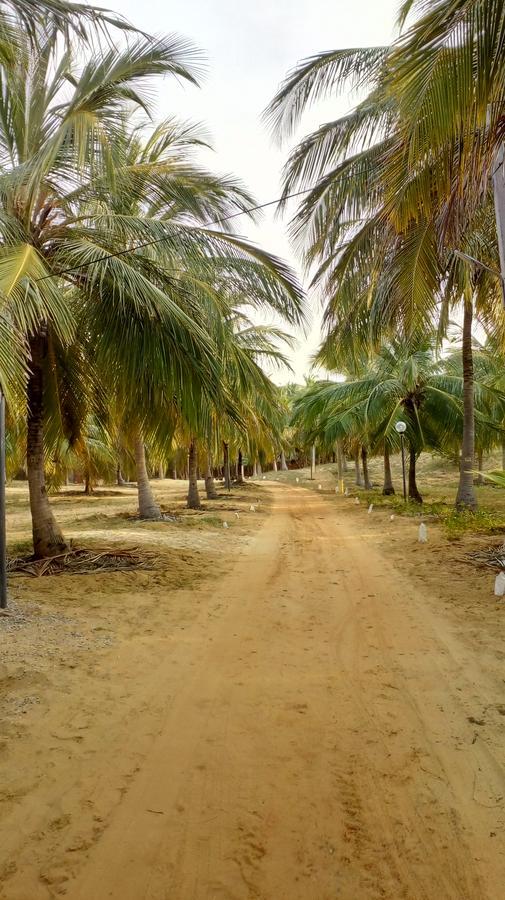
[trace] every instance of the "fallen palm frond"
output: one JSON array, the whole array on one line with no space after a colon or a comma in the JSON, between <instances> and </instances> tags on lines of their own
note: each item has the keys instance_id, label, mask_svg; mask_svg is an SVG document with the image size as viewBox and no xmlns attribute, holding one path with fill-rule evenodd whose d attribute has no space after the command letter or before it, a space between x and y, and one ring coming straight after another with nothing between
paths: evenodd
<instances>
[{"instance_id":1,"label":"fallen palm frond","mask_svg":"<svg viewBox=\"0 0 505 900\"><path fill-rule=\"evenodd\" d=\"M466 553L462 559L462 561L481 567L488 567L503 570L505 570L505 544L500 546L490 547Z\"/></svg>"},{"instance_id":2,"label":"fallen palm frond","mask_svg":"<svg viewBox=\"0 0 505 900\"><path fill-rule=\"evenodd\" d=\"M137 548L123 549L111 548L98 551L87 549L71 549L63 553L44 559L35 559L31 557L14 557L8 561L7 570L10 575L29 575L37 577L48 575L73 574L93 574L103 571L111 572L128 570L153 569L156 558L155 552L142 550Z\"/></svg>"}]
</instances>

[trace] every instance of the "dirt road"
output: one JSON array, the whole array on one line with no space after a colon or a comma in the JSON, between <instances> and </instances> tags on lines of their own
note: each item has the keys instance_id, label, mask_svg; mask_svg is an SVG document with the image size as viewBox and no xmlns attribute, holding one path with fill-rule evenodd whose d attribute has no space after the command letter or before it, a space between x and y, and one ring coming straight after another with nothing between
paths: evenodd
<instances>
[{"instance_id":1,"label":"dirt road","mask_svg":"<svg viewBox=\"0 0 505 900\"><path fill-rule=\"evenodd\" d=\"M505 706L485 735L472 714L505 694L471 648L459 639L450 621L437 611L436 598L425 597L384 560L367 531L366 511L350 525L336 503L303 489L273 486L273 512L224 577L211 585L212 596L169 649L162 635L123 650L115 669L127 666L146 702L145 716L127 706L120 725L101 723L101 753L81 762L77 783L59 786L72 797L73 814L99 804L128 756L135 764L108 816L97 816L96 838L65 849L34 891L13 879L0 892L1 900L27 900L64 895L71 900L371 900L501 900L505 895L505 792L503 727Z\"/></svg>"}]
</instances>

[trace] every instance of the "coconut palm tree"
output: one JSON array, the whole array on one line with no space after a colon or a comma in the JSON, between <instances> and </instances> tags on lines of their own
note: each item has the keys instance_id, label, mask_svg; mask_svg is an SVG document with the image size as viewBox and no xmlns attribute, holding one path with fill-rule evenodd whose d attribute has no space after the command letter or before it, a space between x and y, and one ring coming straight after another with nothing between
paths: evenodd
<instances>
[{"instance_id":1,"label":"coconut palm tree","mask_svg":"<svg viewBox=\"0 0 505 900\"><path fill-rule=\"evenodd\" d=\"M412 106L401 91L410 97L411 82L396 75L402 68L403 41L390 48L373 48L323 54L303 63L288 78L271 105L270 114L279 130L293 128L310 99L339 90L351 77L369 91L365 98L350 114L325 125L300 143L291 156L286 169L285 193L312 186L291 226L295 238L304 240L306 262L316 266L315 282L322 286L327 301L325 323L340 342L349 330L355 343L361 337L362 347L379 343L384 332L401 320L404 329L413 334L427 330L438 318L441 335L446 325L450 305L462 305L464 318L463 341L465 389L465 421L460 481L456 505L476 508L476 498L473 489L473 461L474 427L472 365L472 321L475 311L496 312L500 282L493 276L492 286L488 274L498 265L496 236L489 215L490 188L485 179L478 192L478 203L468 203L464 215L460 209L467 192L453 176L461 170L461 141L456 133L447 134L434 153L427 137L432 107L423 107L424 151L416 155L420 143L415 138L418 109L410 132L407 127ZM444 71L460 63L458 48L444 46L440 51ZM478 245L479 260L488 259L477 271L469 272L467 261ZM423 98L422 73L426 58L421 58L415 82ZM448 229L448 214L459 209L457 227ZM453 197L454 184L459 184L457 204ZM486 242L482 241L482 222L486 222ZM443 92L438 82L438 102Z\"/></svg>"},{"instance_id":2,"label":"coconut palm tree","mask_svg":"<svg viewBox=\"0 0 505 900\"><path fill-rule=\"evenodd\" d=\"M442 360L435 355L433 338L415 346L397 339L383 344L379 352L369 360L366 373L359 378L345 382L325 381L314 384L295 403L295 419L303 423L310 437L332 447L336 441L350 435L366 435L371 449L396 448L399 444L394 424L401 419L407 423L406 437L409 448L409 499L422 503L416 480L416 460L422 449L443 447L451 444L455 435L461 436L464 416L463 403L464 386L462 370L446 369ZM476 394L478 401L477 417L483 427L488 424L488 411L492 407L502 413L505 396L496 388L484 383L478 383ZM387 459L385 459L385 491L389 484Z\"/></svg>"},{"instance_id":3,"label":"coconut palm tree","mask_svg":"<svg viewBox=\"0 0 505 900\"><path fill-rule=\"evenodd\" d=\"M65 545L47 499L44 475L44 414L46 374L51 371L55 344L67 345L74 341L84 299L101 297L103 304L128 291L132 303L153 310L157 300L158 314L167 317L170 300L157 283L147 277L128 259L102 267L99 276L91 265L103 251L92 233L93 225L77 214L72 202L77 189L111 167L113 158L111 137L117 129L119 110L126 101L145 108L142 86L153 74L174 73L195 80L190 67L184 68L183 50L176 40L154 42L138 38L123 53L111 50L93 55L79 72L73 66L69 51L59 52L57 29L52 31L37 48L27 37L13 61L0 67L1 100L0 149L0 191L3 211L0 223L0 287L3 297L3 320L12 323L13 332L24 336L29 372L27 387L27 462L35 555L49 555ZM171 328L187 335L187 324L171 322ZM2 369L2 384L8 381L8 369Z\"/></svg>"},{"instance_id":4,"label":"coconut palm tree","mask_svg":"<svg viewBox=\"0 0 505 900\"><path fill-rule=\"evenodd\" d=\"M175 40L154 42L137 37L121 54L114 50L100 51L77 71L67 50L61 55L55 30L37 47L27 40L22 55L0 71L2 83L0 142L2 204L5 212L1 222L0 286L6 299L5 314L27 341L29 358L27 459L35 554L47 556L65 545L48 502L44 478L44 412L48 369L53 365L55 343L65 346L83 335L97 372L107 374L118 404L126 411L135 384L133 407L143 410L138 423L137 460L147 500L150 504L141 433L177 396L179 405L198 407L198 393L220 392L219 372L212 340L201 325L202 298L219 309L218 282L256 292L297 322L301 314L301 293L291 273L278 260L230 234L215 230L207 224L211 211L219 219L250 204L246 192L230 180L218 180L178 158L173 145L188 146L194 138L165 123L143 147L136 129L131 135L124 129L125 102L149 112L149 104L141 86L154 74L176 74L195 82L194 72L184 59L186 48Z\"/></svg>"}]
</instances>

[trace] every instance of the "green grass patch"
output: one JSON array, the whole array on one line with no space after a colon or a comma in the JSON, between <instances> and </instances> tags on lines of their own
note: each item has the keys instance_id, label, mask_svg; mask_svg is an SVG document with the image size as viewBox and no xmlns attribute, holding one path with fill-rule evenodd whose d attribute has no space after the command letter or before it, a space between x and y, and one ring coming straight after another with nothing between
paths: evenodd
<instances>
[{"instance_id":1,"label":"green grass patch","mask_svg":"<svg viewBox=\"0 0 505 900\"><path fill-rule=\"evenodd\" d=\"M474 512L466 510L459 511L453 508L443 519L443 524L446 535L451 540L457 540L466 533L477 534L497 534L505 532L505 518L502 514L495 511L483 508Z\"/></svg>"}]
</instances>

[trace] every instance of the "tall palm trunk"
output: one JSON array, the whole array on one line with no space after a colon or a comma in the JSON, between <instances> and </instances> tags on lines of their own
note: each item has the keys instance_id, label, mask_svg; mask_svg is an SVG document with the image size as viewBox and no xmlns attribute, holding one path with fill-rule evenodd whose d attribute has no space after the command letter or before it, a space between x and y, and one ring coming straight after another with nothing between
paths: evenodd
<instances>
[{"instance_id":1,"label":"tall palm trunk","mask_svg":"<svg viewBox=\"0 0 505 900\"><path fill-rule=\"evenodd\" d=\"M230 469L229 450L229 446L228 442L223 442L223 457L224 467L223 465L224 473L224 485L226 489L231 490L231 476Z\"/></svg>"},{"instance_id":2,"label":"tall palm trunk","mask_svg":"<svg viewBox=\"0 0 505 900\"><path fill-rule=\"evenodd\" d=\"M416 478L416 468L417 456L416 449L412 446L409 447L409 460L408 483L408 495L409 499L417 503L422 503L423 500L417 487Z\"/></svg>"},{"instance_id":3,"label":"tall palm trunk","mask_svg":"<svg viewBox=\"0 0 505 900\"><path fill-rule=\"evenodd\" d=\"M187 499L187 508L192 509L201 509L200 497L198 487L198 458L197 447L195 438L192 438L189 446L188 461L189 485Z\"/></svg>"},{"instance_id":4,"label":"tall palm trunk","mask_svg":"<svg viewBox=\"0 0 505 900\"><path fill-rule=\"evenodd\" d=\"M280 459L281 465L281 469L282 471L286 471L288 470L288 466L286 460L285 452L282 448L281 453Z\"/></svg>"},{"instance_id":5,"label":"tall palm trunk","mask_svg":"<svg viewBox=\"0 0 505 900\"><path fill-rule=\"evenodd\" d=\"M216 490L215 485L212 467L212 460L210 451L209 451L206 458L205 487L207 499L217 499L218 495Z\"/></svg>"},{"instance_id":6,"label":"tall palm trunk","mask_svg":"<svg viewBox=\"0 0 505 900\"><path fill-rule=\"evenodd\" d=\"M359 451L357 448L354 453L355 477L355 484L359 487L363 487L363 480L361 474L360 468Z\"/></svg>"},{"instance_id":7,"label":"tall palm trunk","mask_svg":"<svg viewBox=\"0 0 505 900\"><path fill-rule=\"evenodd\" d=\"M505 441L503 442L502 443L502 468L505 472Z\"/></svg>"},{"instance_id":8,"label":"tall palm trunk","mask_svg":"<svg viewBox=\"0 0 505 900\"><path fill-rule=\"evenodd\" d=\"M273 471L278 471L277 461L275 457L273 459Z\"/></svg>"},{"instance_id":9,"label":"tall palm trunk","mask_svg":"<svg viewBox=\"0 0 505 900\"><path fill-rule=\"evenodd\" d=\"M243 457L241 449L238 450L237 471L237 484L245 484L244 470Z\"/></svg>"},{"instance_id":10,"label":"tall palm trunk","mask_svg":"<svg viewBox=\"0 0 505 900\"><path fill-rule=\"evenodd\" d=\"M456 508L466 508L474 511L478 506L473 481L473 471L475 444L473 360L472 337L473 304L471 299L465 297L464 308L462 352L463 372L463 430L459 485L456 500Z\"/></svg>"},{"instance_id":11,"label":"tall palm trunk","mask_svg":"<svg viewBox=\"0 0 505 900\"><path fill-rule=\"evenodd\" d=\"M27 389L27 471L32 528L34 554L36 558L50 557L64 551L66 544L61 530L53 514L46 491L44 464L43 425L44 402L43 398L44 386L44 361L47 351L47 335L41 331L30 338L29 343L31 357L30 372Z\"/></svg>"},{"instance_id":12,"label":"tall palm trunk","mask_svg":"<svg viewBox=\"0 0 505 900\"><path fill-rule=\"evenodd\" d=\"M361 457L363 473L364 486L366 490L372 490L372 484L369 477L368 462L368 453L366 447L362 445L361 452Z\"/></svg>"},{"instance_id":13,"label":"tall palm trunk","mask_svg":"<svg viewBox=\"0 0 505 900\"><path fill-rule=\"evenodd\" d=\"M148 476L146 464L145 452L145 448L142 436L139 430L136 436L135 441L135 456L138 492L139 514L140 518L152 520L161 518L161 510L154 498Z\"/></svg>"},{"instance_id":14,"label":"tall palm trunk","mask_svg":"<svg viewBox=\"0 0 505 900\"><path fill-rule=\"evenodd\" d=\"M344 469L343 462L344 456L342 448L340 441L338 440L336 450L337 465L338 479L338 487L339 491L342 491L343 482L344 474Z\"/></svg>"},{"instance_id":15,"label":"tall palm trunk","mask_svg":"<svg viewBox=\"0 0 505 900\"><path fill-rule=\"evenodd\" d=\"M392 481L392 477L390 461L390 455L388 443L384 443L384 476L383 495L391 495L395 494L394 486Z\"/></svg>"}]
</instances>

